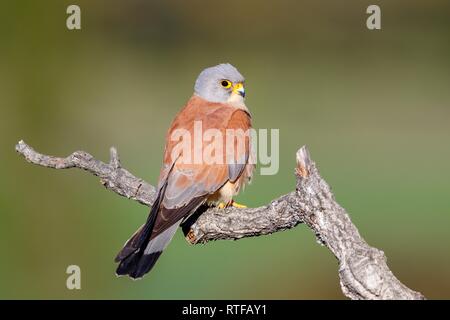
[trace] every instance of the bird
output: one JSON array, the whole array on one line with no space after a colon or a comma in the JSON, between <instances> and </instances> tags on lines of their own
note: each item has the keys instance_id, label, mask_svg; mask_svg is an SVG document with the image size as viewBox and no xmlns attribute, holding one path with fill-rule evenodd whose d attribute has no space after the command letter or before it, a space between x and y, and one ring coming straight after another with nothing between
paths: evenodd
<instances>
[{"instance_id":1,"label":"bird","mask_svg":"<svg viewBox=\"0 0 450 320\"><path fill-rule=\"evenodd\" d=\"M248 133L252 128L252 117L245 103L245 79L235 67L227 62L203 69L195 81L193 94L176 116L167 132L163 161L156 190L157 195L146 221L131 237L117 255L114 261L118 264L116 276L128 276L133 279L140 279L152 269L156 262L175 234L178 227L202 206L224 208L229 207L246 208L232 199L251 181L255 165L252 159L251 144L251 137ZM238 139L232 139L227 148L219 158L225 161L207 162L186 161L186 157L176 146L180 141L172 138L174 133L181 130L194 136L195 123L201 123L203 130L213 129L222 134L219 142L227 143L226 138L229 132L239 132L242 144L238 146ZM212 147L212 139L203 142L200 152ZM190 146L188 151L195 151L196 146Z\"/></svg>"}]
</instances>

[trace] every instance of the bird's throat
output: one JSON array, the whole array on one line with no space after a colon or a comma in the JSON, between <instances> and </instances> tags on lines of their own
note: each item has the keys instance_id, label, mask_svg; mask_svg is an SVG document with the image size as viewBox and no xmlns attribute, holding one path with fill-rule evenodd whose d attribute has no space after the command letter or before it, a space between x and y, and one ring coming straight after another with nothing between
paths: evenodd
<instances>
[{"instance_id":1,"label":"bird's throat","mask_svg":"<svg viewBox=\"0 0 450 320\"><path fill-rule=\"evenodd\" d=\"M229 104L236 108L241 109L248 112L249 111L245 104L244 98L241 95L233 93L230 96L230 97L227 102Z\"/></svg>"}]
</instances>

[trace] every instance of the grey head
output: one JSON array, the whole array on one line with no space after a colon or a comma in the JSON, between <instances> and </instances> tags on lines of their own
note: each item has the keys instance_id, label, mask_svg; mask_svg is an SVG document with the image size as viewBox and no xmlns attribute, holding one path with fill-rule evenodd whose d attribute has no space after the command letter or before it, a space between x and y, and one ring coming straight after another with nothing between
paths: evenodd
<instances>
[{"instance_id":1,"label":"grey head","mask_svg":"<svg viewBox=\"0 0 450 320\"><path fill-rule=\"evenodd\" d=\"M194 93L208 101L224 103L226 102L243 100L245 96L244 83L245 79L244 78L235 67L227 63L225 64L221 64L204 69L199 75L195 83L194 89Z\"/></svg>"}]
</instances>

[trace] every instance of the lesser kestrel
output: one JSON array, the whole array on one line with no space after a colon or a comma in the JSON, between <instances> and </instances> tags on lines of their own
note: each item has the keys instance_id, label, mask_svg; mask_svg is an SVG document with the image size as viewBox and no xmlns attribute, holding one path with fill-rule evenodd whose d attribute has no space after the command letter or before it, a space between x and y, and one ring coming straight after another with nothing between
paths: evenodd
<instances>
[{"instance_id":1,"label":"lesser kestrel","mask_svg":"<svg viewBox=\"0 0 450 320\"><path fill-rule=\"evenodd\" d=\"M231 132L239 132L238 136L248 132L251 127L251 116L245 104L244 78L235 67L229 64L220 64L203 70L195 82L194 93L184 107L176 116L167 133L163 164L160 174L156 199L145 224L139 228L127 242L115 259L119 264L116 275L129 275L132 279L140 278L151 270L157 260L172 238L178 227L202 205L225 207L230 205L239 206L232 199L251 178L254 167L250 160L250 135L244 135L244 147L239 147L238 139L227 139ZM214 137L221 141L203 138L199 147L195 141L187 149L179 147L181 140L173 139L176 132L184 132L195 138L195 127L200 124L203 132L215 132ZM216 161L192 159L199 153L205 157L205 151L212 150L212 156ZM219 142L223 142L221 151L210 147L220 146ZM191 158L181 153L189 153Z\"/></svg>"}]
</instances>

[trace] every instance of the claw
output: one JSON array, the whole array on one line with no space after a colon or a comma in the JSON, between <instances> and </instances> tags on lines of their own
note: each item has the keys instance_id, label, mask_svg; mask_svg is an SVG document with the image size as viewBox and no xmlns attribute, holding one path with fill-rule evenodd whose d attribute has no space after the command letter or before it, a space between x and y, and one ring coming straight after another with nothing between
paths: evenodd
<instances>
[{"instance_id":1,"label":"claw","mask_svg":"<svg viewBox=\"0 0 450 320\"><path fill-rule=\"evenodd\" d=\"M247 208L247 206L245 205L239 204L233 200L228 203L220 202L217 206L218 209L223 209L231 206L237 208Z\"/></svg>"},{"instance_id":2,"label":"claw","mask_svg":"<svg viewBox=\"0 0 450 320\"><path fill-rule=\"evenodd\" d=\"M194 243L196 238L195 239L195 235L193 231L192 232L192 228L188 233L186 237L187 237L188 240L192 243Z\"/></svg>"},{"instance_id":3,"label":"claw","mask_svg":"<svg viewBox=\"0 0 450 320\"><path fill-rule=\"evenodd\" d=\"M247 208L247 206L242 204L237 203L234 201L232 201L231 205L236 208Z\"/></svg>"}]
</instances>

